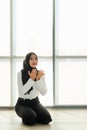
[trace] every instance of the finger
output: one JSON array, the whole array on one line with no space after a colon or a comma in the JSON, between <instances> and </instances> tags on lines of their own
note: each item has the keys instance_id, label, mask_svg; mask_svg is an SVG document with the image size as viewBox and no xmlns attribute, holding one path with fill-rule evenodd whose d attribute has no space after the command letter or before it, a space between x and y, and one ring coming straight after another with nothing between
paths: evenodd
<instances>
[{"instance_id":1,"label":"finger","mask_svg":"<svg viewBox=\"0 0 87 130\"><path fill-rule=\"evenodd\" d=\"M36 72L36 69L32 69L32 72Z\"/></svg>"},{"instance_id":2,"label":"finger","mask_svg":"<svg viewBox=\"0 0 87 130\"><path fill-rule=\"evenodd\" d=\"M35 68L32 72L36 74L37 74L37 70Z\"/></svg>"},{"instance_id":3,"label":"finger","mask_svg":"<svg viewBox=\"0 0 87 130\"><path fill-rule=\"evenodd\" d=\"M44 72L44 70L40 70L40 72Z\"/></svg>"},{"instance_id":4,"label":"finger","mask_svg":"<svg viewBox=\"0 0 87 130\"><path fill-rule=\"evenodd\" d=\"M42 70L40 70L40 73L44 73L44 71Z\"/></svg>"}]
</instances>

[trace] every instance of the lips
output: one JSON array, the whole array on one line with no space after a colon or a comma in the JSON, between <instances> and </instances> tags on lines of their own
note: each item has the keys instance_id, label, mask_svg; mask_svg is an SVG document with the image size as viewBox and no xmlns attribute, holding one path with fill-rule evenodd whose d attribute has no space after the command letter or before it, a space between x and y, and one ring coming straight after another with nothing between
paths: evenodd
<instances>
[{"instance_id":1,"label":"lips","mask_svg":"<svg viewBox=\"0 0 87 130\"><path fill-rule=\"evenodd\" d=\"M36 65L34 62L32 65Z\"/></svg>"}]
</instances>

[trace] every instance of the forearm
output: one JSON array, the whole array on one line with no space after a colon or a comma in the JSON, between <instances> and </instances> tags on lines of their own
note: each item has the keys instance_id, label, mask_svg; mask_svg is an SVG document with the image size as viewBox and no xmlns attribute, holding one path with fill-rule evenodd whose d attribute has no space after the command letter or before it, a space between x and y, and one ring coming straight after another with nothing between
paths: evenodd
<instances>
[{"instance_id":1,"label":"forearm","mask_svg":"<svg viewBox=\"0 0 87 130\"><path fill-rule=\"evenodd\" d=\"M18 91L23 94L27 92L35 83L35 81L33 81L30 77L27 82L23 85L21 75L20 71L18 74Z\"/></svg>"},{"instance_id":2,"label":"forearm","mask_svg":"<svg viewBox=\"0 0 87 130\"><path fill-rule=\"evenodd\" d=\"M39 90L42 95L45 95L47 92L47 88L45 80L45 77L43 76L40 78L41 79L36 81L36 86Z\"/></svg>"},{"instance_id":3,"label":"forearm","mask_svg":"<svg viewBox=\"0 0 87 130\"><path fill-rule=\"evenodd\" d=\"M28 82L21 87L21 91L22 93L26 93L35 83L35 80L34 82L31 78L27 81Z\"/></svg>"}]
</instances>

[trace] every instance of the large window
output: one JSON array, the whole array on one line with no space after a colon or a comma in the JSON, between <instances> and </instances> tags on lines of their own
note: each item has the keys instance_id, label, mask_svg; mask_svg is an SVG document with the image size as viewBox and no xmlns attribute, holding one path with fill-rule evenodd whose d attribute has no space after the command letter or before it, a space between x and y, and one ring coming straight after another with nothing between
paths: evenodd
<instances>
[{"instance_id":1,"label":"large window","mask_svg":"<svg viewBox=\"0 0 87 130\"><path fill-rule=\"evenodd\" d=\"M17 73L22 69L23 65L23 61L27 53L33 51L38 55L39 59L39 63L37 67L39 69L44 69L46 76L46 82L48 89L48 93L44 96L40 96L40 100L44 105L49 106L59 106L63 105L67 106L74 105L87 105L87 93L86 95L87 87L87 48L87 14L86 16L87 8L87 0L0 0L0 91L0 106L14 106L17 100L18 96Z\"/></svg>"},{"instance_id":2,"label":"large window","mask_svg":"<svg viewBox=\"0 0 87 130\"><path fill-rule=\"evenodd\" d=\"M53 15L52 17L53 9L53 5L52 0L0 0L0 16L1 18L0 27L0 70L1 74L0 79L0 100L0 105L3 106L14 106L16 102L18 97L17 74L22 68L23 66L23 61L24 59L26 54L32 51L36 53L38 55L39 59L38 69L42 69L45 71L46 75L46 81L48 89L48 93L44 96L40 96L40 99L43 104L47 106L52 105L53 105L53 84L52 71L53 67L52 62L52 31L53 25L52 21Z\"/></svg>"},{"instance_id":3,"label":"large window","mask_svg":"<svg viewBox=\"0 0 87 130\"><path fill-rule=\"evenodd\" d=\"M55 45L55 67L56 73L55 86L55 104L58 105L87 105L87 93L86 95L87 89L87 46L87 13L86 15L87 9L87 0L56 0L55 3Z\"/></svg>"}]
</instances>

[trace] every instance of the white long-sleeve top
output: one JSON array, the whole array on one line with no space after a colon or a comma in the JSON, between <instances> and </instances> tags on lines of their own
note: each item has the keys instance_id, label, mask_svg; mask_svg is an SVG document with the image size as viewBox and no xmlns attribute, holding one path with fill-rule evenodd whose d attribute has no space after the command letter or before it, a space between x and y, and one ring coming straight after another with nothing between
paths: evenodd
<instances>
[{"instance_id":1,"label":"white long-sleeve top","mask_svg":"<svg viewBox=\"0 0 87 130\"><path fill-rule=\"evenodd\" d=\"M39 97L40 92L43 96L44 95L47 93L47 87L45 81L45 76L42 76L40 80L35 81L30 78L29 78L27 82L23 85L22 80L22 74L20 70L18 73L17 79L18 81L17 80L18 84L18 89L19 97L26 99L33 99L37 97L38 95ZM27 92L31 89L31 90L28 94Z\"/></svg>"}]
</instances>

